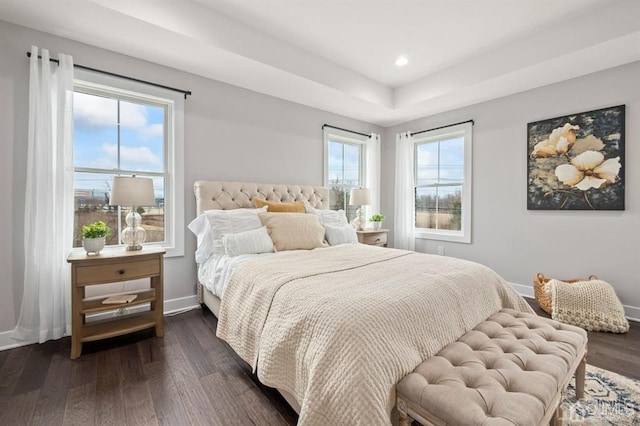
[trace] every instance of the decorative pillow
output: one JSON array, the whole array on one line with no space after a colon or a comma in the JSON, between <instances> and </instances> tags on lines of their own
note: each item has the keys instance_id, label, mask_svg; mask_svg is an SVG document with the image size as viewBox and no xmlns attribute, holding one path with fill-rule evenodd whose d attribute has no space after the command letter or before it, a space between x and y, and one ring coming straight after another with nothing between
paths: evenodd
<instances>
[{"instance_id":1,"label":"decorative pillow","mask_svg":"<svg viewBox=\"0 0 640 426\"><path fill-rule=\"evenodd\" d=\"M252 202L258 208L266 206L268 208L268 212L272 213L279 212L290 212L305 213L305 204L303 201L289 202L288 203L282 202L271 202L258 198L253 198Z\"/></svg>"},{"instance_id":2,"label":"decorative pillow","mask_svg":"<svg viewBox=\"0 0 640 426\"><path fill-rule=\"evenodd\" d=\"M348 221L344 210L322 210L316 209L312 207L307 207L307 213L311 213L319 216L320 220L323 225L340 226L348 224Z\"/></svg>"},{"instance_id":3,"label":"decorative pillow","mask_svg":"<svg viewBox=\"0 0 640 426\"><path fill-rule=\"evenodd\" d=\"M629 324L624 314L624 309L613 288L609 283L601 280L591 280L569 284L552 278L546 285L546 291L551 295L552 318L561 322L578 326L590 331L605 331L617 333L623 333L629 331Z\"/></svg>"},{"instance_id":4,"label":"decorative pillow","mask_svg":"<svg viewBox=\"0 0 640 426\"><path fill-rule=\"evenodd\" d=\"M273 252L274 248L272 241L268 233L267 228L263 226L263 227L257 229L231 234L227 234L222 237L222 241L224 248L225 254L229 256L236 256L244 254L256 254Z\"/></svg>"},{"instance_id":5,"label":"decorative pillow","mask_svg":"<svg viewBox=\"0 0 640 426\"><path fill-rule=\"evenodd\" d=\"M222 237L227 234L232 234L260 228L262 224L257 214L266 212L266 207L261 209L243 209L221 210L209 210L204 212L204 216L208 219L211 232L213 255L221 255L225 254L224 247L222 241Z\"/></svg>"},{"instance_id":6,"label":"decorative pillow","mask_svg":"<svg viewBox=\"0 0 640 426\"><path fill-rule=\"evenodd\" d=\"M295 250L302 249L312 249L325 246L324 239L325 230L317 216L304 213L261 213L259 216L262 222L266 227L277 251Z\"/></svg>"},{"instance_id":7,"label":"decorative pillow","mask_svg":"<svg viewBox=\"0 0 640 426\"><path fill-rule=\"evenodd\" d=\"M335 226L329 225L325 225L326 237L328 243L332 246L342 244L351 244L358 243L357 235L354 227L346 223L346 225Z\"/></svg>"}]
</instances>

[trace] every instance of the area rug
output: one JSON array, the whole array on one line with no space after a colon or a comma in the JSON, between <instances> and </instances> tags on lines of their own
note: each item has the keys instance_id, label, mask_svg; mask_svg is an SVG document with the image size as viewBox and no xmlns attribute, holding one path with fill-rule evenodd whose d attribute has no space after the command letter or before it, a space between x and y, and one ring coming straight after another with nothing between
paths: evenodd
<instances>
[{"instance_id":1,"label":"area rug","mask_svg":"<svg viewBox=\"0 0 640 426\"><path fill-rule=\"evenodd\" d=\"M563 425L584 425L603 426L612 425L619 426L623 425L640 426L640 381L628 378L587 364L585 384L585 396L581 401L576 401L575 394L574 381L570 384L563 403Z\"/></svg>"}]
</instances>

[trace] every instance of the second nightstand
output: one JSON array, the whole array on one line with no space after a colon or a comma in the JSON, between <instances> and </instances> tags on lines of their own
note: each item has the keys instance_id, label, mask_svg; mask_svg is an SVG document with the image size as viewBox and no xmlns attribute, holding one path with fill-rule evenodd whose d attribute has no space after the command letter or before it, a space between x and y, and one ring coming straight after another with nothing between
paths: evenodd
<instances>
[{"instance_id":1,"label":"second nightstand","mask_svg":"<svg viewBox=\"0 0 640 426\"><path fill-rule=\"evenodd\" d=\"M380 229L376 230L370 229L360 231L356 231L359 243L370 245L374 245L383 247L387 247L387 237L389 230L387 229Z\"/></svg>"}]
</instances>

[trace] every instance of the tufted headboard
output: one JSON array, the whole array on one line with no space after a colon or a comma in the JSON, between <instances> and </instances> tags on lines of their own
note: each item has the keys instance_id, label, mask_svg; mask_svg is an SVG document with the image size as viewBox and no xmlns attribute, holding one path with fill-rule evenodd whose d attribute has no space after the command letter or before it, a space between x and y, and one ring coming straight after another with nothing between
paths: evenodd
<instances>
[{"instance_id":1,"label":"tufted headboard","mask_svg":"<svg viewBox=\"0 0 640 426\"><path fill-rule=\"evenodd\" d=\"M318 209L329 209L329 189L322 186L248 183L236 182L202 181L195 181L194 188L198 215L207 210L226 210L240 208L253 208L252 199L256 197L275 202L308 201L314 207Z\"/></svg>"}]
</instances>

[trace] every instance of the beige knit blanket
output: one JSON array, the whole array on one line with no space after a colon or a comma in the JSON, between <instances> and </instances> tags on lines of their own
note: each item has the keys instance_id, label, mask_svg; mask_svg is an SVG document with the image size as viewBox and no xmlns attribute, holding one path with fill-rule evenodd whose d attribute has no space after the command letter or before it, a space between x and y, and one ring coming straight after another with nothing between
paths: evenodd
<instances>
[{"instance_id":1,"label":"beige knit blanket","mask_svg":"<svg viewBox=\"0 0 640 426\"><path fill-rule=\"evenodd\" d=\"M590 331L605 331L617 333L623 333L629 331L629 323L624 314L624 309L613 288L609 283L601 280L594 280L572 283L566 283L552 278L546 285L546 291L551 295L552 309L552 318L557 321L578 326Z\"/></svg>"},{"instance_id":2,"label":"beige knit blanket","mask_svg":"<svg viewBox=\"0 0 640 426\"><path fill-rule=\"evenodd\" d=\"M237 353L253 367L264 384L284 390L294 396L301 405L299 425L388 425L395 398L395 384L420 363L500 309L509 308L530 312L530 307L502 278L485 266L458 259L362 245L342 245L305 252L292 252L246 263L238 266L225 290L216 334L228 342Z\"/></svg>"}]
</instances>

